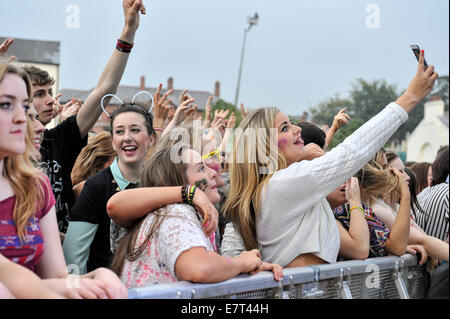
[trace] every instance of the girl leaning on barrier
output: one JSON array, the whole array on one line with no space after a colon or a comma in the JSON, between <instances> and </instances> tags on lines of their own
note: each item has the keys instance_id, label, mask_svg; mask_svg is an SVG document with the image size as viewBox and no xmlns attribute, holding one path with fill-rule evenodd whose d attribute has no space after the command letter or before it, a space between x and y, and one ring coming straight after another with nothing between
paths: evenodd
<instances>
[{"instance_id":1,"label":"girl leaning on barrier","mask_svg":"<svg viewBox=\"0 0 450 319\"><path fill-rule=\"evenodd\" d=\"M250 134L244 135L237 139L233 149L232 160L230 164L230 193L224 208L226 214L233 221L244 241L246 249L261 248L263 259L269 262L277 263L284 267L291 267L335 262L338 254L340 245L339 233L331 208L324 198L367 163L407 118L409 113L431 90L437 77L432 66L424 69L424 57L422 52L417 71L406 92L394 103L390 104L334 149L322 156L315 158L314 153L317 149L303 145L301 137L301 129L291 124L289 118L276 108L261 108L249 114L239 126L244 131L249 130L255 137L253 146L248 144ZM266 155L267 151L275 148L277 152ZM277 138L271 136L271 130L276 130ZM261 148L257 153L256 144Z\"/></svg>"},{"instance_id":2,"label":"girl leaning on barrier","mask_svg":"<svg viewBox=\"0 0 450 319\"><path fill-rule=\"evenodd\" d=\"M144 187L141 183L141 187L123 191L114 195L108 202L108 213L114 222L118 225L128 228L136 224L136 222L161 208L171 204L183 203L182 192L183 188L182 184L170 185L160 186ZM220 253L220 250L217 244L217 237L218 215L214 204L200 186L194 193L191 204L197 212L201 214L202 218L202 231L212 244L215 252ZM183 141L188 145L193 145L193 138L194 134L191 126L187 127L178 127L172 130L172 134L166 134L158 143L155 150L156 153L163 149L170 149ZM220 161L214 158L204 155L203 159L205 163L205 167L216 172L215 177L215 184L219 187L226 184L220 174ZM267 270L273 272L275 280L279 280L282 276L282 269L279 265L275 265L263 262L260 270ZM203 145L203 149L207 150L208 145ZM201 144L210 143L204 140ZM242 250L235 257L239 256L242 252ZM188 137L184 140L178 139ZM197 180L197 185L200 185Z\"/></svg>"},{"instance_id":3,"label":"girl leaning on barrier","mask_svg":"<svg viewBox=\"0 0 450 319\"><path fill-rule=\"evenodd\" d=\"M217 282L232 278L241 273L254 273L260 271L263 264L258 250L246 251L236 258L229 258L221 256L214 251L212 239L206 237L202 229L202 219L193 206L193 198L199 187L212 203L218 202L220 197L217 191L216 176L217 172L207 166L199 153L188 147L180 147L177 152L180 160L174 160L171 147L157 149L144 169L141 179L141 187L176 187L183 184L180 194L184 204L171 204L150 213L139 220L135 221L126 236L121 239L112 263L111 268L117 273L128 288L146 286L154 284L184 280L205 283Z\"/></svg>"},{"instance_id":4,"label":"girl leaning on barrier","mask_svg":"<svg viewBox=\"0 0 450 319\"><path fill-rule=\"evenodd\" d=\"M126 298L127 291L121 282L110 270L101 268L78 278L78 286L67 286L69 276L63 254L56 220L55 201L48 178L32 164L32 159L35 155L33 126L27 118L26 111L30 102L31 85L26 74L11 65L0 62L0 219L4 222L0 223L0 253L12 261L25 267L36 273L48 288L65 297L72 298Z\"/></svg>"}]
</instances>

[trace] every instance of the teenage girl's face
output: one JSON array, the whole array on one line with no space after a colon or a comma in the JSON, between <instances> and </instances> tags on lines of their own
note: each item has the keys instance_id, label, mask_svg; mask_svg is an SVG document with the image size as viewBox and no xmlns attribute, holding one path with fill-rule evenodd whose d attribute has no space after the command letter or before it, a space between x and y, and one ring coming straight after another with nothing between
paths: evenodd
<instances>
[{"instance_id":1,"label":"teenage girl's face","mask_svg":"<svg viewBox=\"0 0 450 319\"><path fill-rule=\"evenodd\" d=\"M27 121L26 112L29 106L29 98L24 80L16 74L11 74L7 73L0 84L0 160L8 156L24 153L26 148L25 139Z\"/></svg>"},{"instance_id":2,"label":"teenage girl's face","mask_svg":"<svg viewBox=\"0 0 450 319\"><path fill-rule=\"evenodd\" d=\"M183 162L186 166L186 173L187 179L189 184L194 185L203 190L208 197L212 203L216 203L220 201L220 195L218 194L216 176L217 178L217 172L206 165L205 161L204 161L199 153L190 149L183 152Z\"/></svg>"},{"instance_id":3,"label":"teenage girl's face","mask_svg":"<svg viewBox=\"0 0 450 319\"><path fill-rule=\"evenodd\" d=\"M39 121L38 113L37 112L33 104L31 103L30 102L30 107L28 110L27 114L30 121L32 125L34 134L33 139L33 144L36 150L40 151L41 144L43 137L43 133L45 129L44 125Z\"/></svg>"},{"instance_id":4,"label":"teenage girl's face","mask_svg":"<svg viewBox=\"0 0 450 319\"><path fill-rule=\"evenodd\" d=\"M278 150L283 154L286 159L288 165L301 160L305 154L304 146L304 142L301 138L301 128L291 124L289 119L284 113L280 112L275 116L275 128L277 129L278 135L277 144L278 142Z\"/></svg>"},{"instance_id":5,"label":"teenage girl's face","mask_svg":"<svg viewBox=\"0 0 450 319\"><path fill-rule=\"evenodd\" d=\"M405 167L402 161L398 156L397 158L396 158L390 162L390 166L394 167L395 168L402 173L405 177L408 184L409 185L410 178L408 174L405 171Z\"/></svg>"},{"instance_id":6,"label":"teenage girl's face","mask_svg":"<svg viewBox=\"0 0 450 319\"><path fill-rule=\"evenodd\" d=\"M117 115L114 120L112 135L112 141L113 147L116 152L119 159L123 164L135 164L144 163L148 150L154 141L154 138L148 134L145 124L146 120L143 115L135 112L126 112Z\"/></svg>"}]
</instances>

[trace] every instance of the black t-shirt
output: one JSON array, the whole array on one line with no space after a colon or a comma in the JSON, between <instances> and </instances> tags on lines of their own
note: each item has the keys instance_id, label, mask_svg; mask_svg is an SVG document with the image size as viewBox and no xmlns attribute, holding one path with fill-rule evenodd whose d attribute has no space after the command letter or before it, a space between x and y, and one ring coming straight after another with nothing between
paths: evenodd
<instances>
[{"instance_id":1,"label":"black t-shirt","mask_svg":"<svg viewBox=\"0 0 450 319\"><path fill-rule=\"evenodd\" d=\"M67 230L69 213L74 203L74 199L72 187L71 172L77 158L82 149L87 143L87 136L82 139L76 120L76 115L70 117L52 129L44 131L44 136L40 151L42 157L40 165L42 167L49 178L56 201L55 205L59 231L65 233Z\"/></svg>"},{"instance_id":2,"label":"black t-shirt","mask_svg":"<svg viewBox=\"0 0 450 319\"><path fill-rule=\"evenodd\" d=\"M109 267L112 255L111 251L110 236L110 228L111 220L108 215L106 207L109 199L120 190L115 180L109 167L102 170L98 173L87 180L80 195L72 209L70 215L70 221L85 222L98 225L97 231L91 244L87 264L87 271L89 272L100 267ZM129 184L126 189L134 188L135 184Z\"/></svg>"}]
</instances>

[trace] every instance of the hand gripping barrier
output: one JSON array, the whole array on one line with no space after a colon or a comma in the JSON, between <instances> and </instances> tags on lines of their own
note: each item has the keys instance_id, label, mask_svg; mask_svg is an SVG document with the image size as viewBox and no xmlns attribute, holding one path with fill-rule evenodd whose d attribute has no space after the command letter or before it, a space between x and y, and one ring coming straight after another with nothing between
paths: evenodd
<instances>
[{"instance_id":1,"label":"hand gripping barrier","mask_svg":"<svg viewBox=\"0 0 450 319\"><path fill-rule=\"evenodd\" d=\"M284 276L281 282L275 281L271 272L265 271L252 276L243 274L229 280L212 284L197 284L185 281L129 289L129 298L134 299L194 299L217 298L246 299L367 299L396 299L425 298L429 277L424 266L418 266L416 257L408 254L400 257L392 256L340 262L329 264L284 269Z\"/></svg>"}]
</instances>

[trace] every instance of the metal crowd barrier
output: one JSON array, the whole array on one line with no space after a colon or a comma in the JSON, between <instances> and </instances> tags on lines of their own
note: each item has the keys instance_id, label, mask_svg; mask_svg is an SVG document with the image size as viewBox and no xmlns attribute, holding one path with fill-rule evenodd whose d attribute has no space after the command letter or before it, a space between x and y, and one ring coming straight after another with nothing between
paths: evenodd
<instances>
[{"instance_id":1,"label":"metal crowd barrier","mask_svg":"<svg viewBox=\"0 0 450 319\"><path fill-rule=\"evenodd\" d=\"M271 272L266 271L253 275L241 275L229 280L212 284L197 284L185 281L163 284L157 284L146 287L129 289L129 299L191 299L220 298L243 299L371 299L409 299L426 298L426 294L429 278L424 266L418 266L416 257L409 254L399 257L392 256L340 262L329 264L284 269L284 276L281 282L275 281Z\"/></svg>"}]
</instances>

